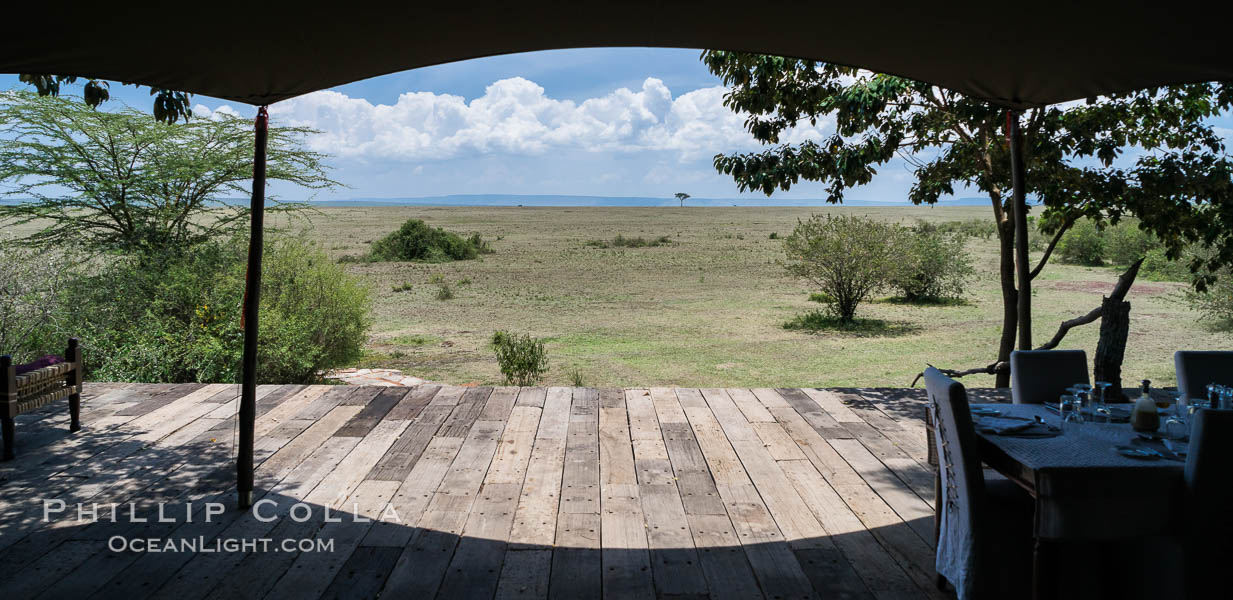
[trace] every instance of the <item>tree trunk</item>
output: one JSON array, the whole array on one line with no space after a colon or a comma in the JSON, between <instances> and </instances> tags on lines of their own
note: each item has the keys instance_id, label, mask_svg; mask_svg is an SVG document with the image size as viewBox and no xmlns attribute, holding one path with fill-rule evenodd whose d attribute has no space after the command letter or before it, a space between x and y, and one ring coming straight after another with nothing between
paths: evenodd
<instances>
[{"instance_id":1,"label":"tree trunk","mask_svg":"<svg viewBox=\"0 0 1233 600\"><path fill-rule=\"evenodd\" d=\"M1010 353L1015 349L1018 322L1017 301L1017 294L1015 280L1014 241L1014 222L1008 219L998 223L998 229L1000 246L999 253L1000 258L999 271L1002 292L1003 314L1003 324L997 359L998 362L1008 363ZM997 372L995 386L999 388L1009 387L1010 383L1009 370Z\"/></svg>"},{"instance_id":2,"label":"tree trunk","mask_svg":"<svg viewBox=\"0 0 1233 600\"><path fill-rule=\"evenodd\" d=\"M1094 360L1094 376L1096 381L1111 382L1110 394L1113 399L1126 400L1122 392L1121 369L1128 337L1129 323L1130 303L1119 299L1105 297L1102 302L1100 335Z\"/></svg>"}]
</instances>

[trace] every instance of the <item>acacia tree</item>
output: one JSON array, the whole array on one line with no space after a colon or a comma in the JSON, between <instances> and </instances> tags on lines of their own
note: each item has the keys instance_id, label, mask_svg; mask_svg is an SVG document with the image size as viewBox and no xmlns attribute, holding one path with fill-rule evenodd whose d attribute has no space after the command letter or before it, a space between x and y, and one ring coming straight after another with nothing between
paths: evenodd
<instances>
[{"instance_id":1,"label":"acacia tree","mask_svg":"<svg viewBox=\"0 0 1233 600\"><path fill-rule=\"evenodd\" d=\"M26 92L0 93L0 183L5 194L25 201L0 206L0 225L38 224L42 226L11 241L28 247L79 246L89 250L152 254L185 247L244 229L249 209L217 201L225 195L247 195L252 175L253 130L248 120L227 116L168 124L136 110L100 111L68 98L42 97ZM286 181L315 191L338 185L326 175L323 155L303 149L303 137L314 132L306 128L269 127L267 180ZM299 209L303 205L275 204L270 211Z\"/></svg>"},{"instance_id":2,"label":"acacia tree","mask_svg":"<svg viewBox=\"0 0 1233 600\"><path fill-rule=\"evenodd\" d=\"M741 191L757 190L769 195L804 180L826 183L827 202L841 203L847 189L868 183L880 167L899 155L916 168L909 198L916 204L931 204L960 188L974 188L987 195L998 231L1003 322L997 361L986 369L996 373L999 388L1008 384L1008 371L1002 368L1014 348L1018 325L1009 147L1005 139L1006 111L985 101L925 83L816 61L737 52L705 51L701 60L730 88L724 103L732 110L749 114L745 126L758 141L775 147L756 152L715 156L714 168L733 177ZM1074 103L1030 109L1022 115L1027 192L1042 204L1038 218L1049 243L1030 273L1033 279L1042 271L1060 238L1078 219L1090 218L1102 226L1128 216L1139 217L1140 227L1160 237L1170 258L1179 258L1184 247L1196 243L1213 249L1190 261L1197 288L1204 288L1217 267L1233 263L1233 164L1208 119L1233 106L1233 84L1205 83L1154 88ZM779 135L797 124L817 122L833 116L837 131L825 140L781 144Z\"/></svg>"},{"instance_id":3,"label":"acacia tree","mask_svg":"<svg viewBox=\"0 0 1233 600\"><path fill-rule=\"evenodd\" d=\"M674 194L674 197L680 202L680 206L683 207L684 201L691 197L688 193L679 192Z\"/></svg>"}]
</instances>

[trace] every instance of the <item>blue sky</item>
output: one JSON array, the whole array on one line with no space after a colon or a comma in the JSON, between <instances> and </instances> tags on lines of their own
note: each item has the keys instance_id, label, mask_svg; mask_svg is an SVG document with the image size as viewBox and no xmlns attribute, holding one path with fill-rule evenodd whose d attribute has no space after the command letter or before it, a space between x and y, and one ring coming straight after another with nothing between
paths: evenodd
<instances>
[{"instance_id":1,"label":"blue sky","mask_svg":"<svg viewBox=\"0 0 1233 600\"><path fill-rule=\"evenodd\" d=\"M348 186L315 199L431 196L453 194L555 194L668 197L680 190L699 197L728 198L740 196L731 178L716 173L710 163L715 154L759 149L742 127L743 118L722 106L722 84L700 63L698 50L622 48L549 51L485 58L393 74L341 86L274 105L270 108L274 124L308 125L324 132L310 140L311 147L332 156L333 177ZM903 202L913 179L908 165L898 160L886 165L872 183L847 192L850 199ZM254 107L196 95L193 101L200 116L223 110L251 118ZM114 84L111 97L143 110L150 110L148 90ZM822 184L805 183L775 197L798 199L823 197ZM826 121L816 127L799 129L787 137L788 141L816 139L833 131ZM0 76L0 89L22 86L14 76ZM276 189L285 199L303 199L305 194L293 189ZM1233 120L1225 116L1216 124L1233 130Z\"/></svg>"}]
</instances>

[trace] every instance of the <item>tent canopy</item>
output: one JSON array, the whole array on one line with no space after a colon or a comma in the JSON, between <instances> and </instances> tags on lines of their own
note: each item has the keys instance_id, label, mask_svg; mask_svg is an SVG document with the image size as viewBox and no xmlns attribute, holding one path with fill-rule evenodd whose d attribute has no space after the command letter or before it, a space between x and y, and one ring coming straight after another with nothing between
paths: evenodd
<instances>
[{"instance_id":1,"label":"tent canopy","mask_svg":"<svg viewBox=\"0 0 1233 600\"><path fill-rule=\"evenodd\" d=\"M845 2L634 1L619 2L507 1L352 3L321 8L314 3L276 1L200 6L189 3L75 3L70 11L56 3L28 3L6 10L11 25L0 38L0 72L75 75L155 86L253 104L266 104L365 78L430 65L499 54L559 48L634 46L730 49L817 59L918 79L1018 109L1163 84L1233 79L1233 53L1227 48L1227 24L1202 3L1083 2L1042 0L1032 3L885 1Z\"/></svg>"}]
</instances>

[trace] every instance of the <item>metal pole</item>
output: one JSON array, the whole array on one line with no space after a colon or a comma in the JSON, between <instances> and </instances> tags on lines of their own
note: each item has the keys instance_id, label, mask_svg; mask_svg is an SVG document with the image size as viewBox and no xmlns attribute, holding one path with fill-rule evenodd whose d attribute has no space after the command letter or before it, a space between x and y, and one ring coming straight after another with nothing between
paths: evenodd
<instances>
[{"instance_id":1,"label":"metal pole","mask_svg":"<svg viewBox=\"0 0 1233 600\"><path fill-rule=\"evenodd\" d=\"M255 139L252 196L250 210L250 239L242 320L244 340L242 366L242 387L238 418L239 422L239 441L237 461L238 508L246 509L252 506L254 482L254 435L257 355L258 343L258 312L260 296L263 241L263 222L266 170L268 119L267 107L261 105L255 123Z\"/></svg>"},{"instance_id":2,"label":"metal pole","mask_svg":"<svg viewBox=\"0 0 1233 600\"><path fill-rule=\"evenodd\" d=\"M1025 166L1023 152L1023 140L1019 122L1020 111L1007 111L1008 129L1009 127L1013 194L1012 198L1015 224L1015 251L1018 288L1017 298L1019 341L1019 350L1032 350L1031 319L1031 285L1027 220L1027 209L1025 197Z\"/></svg>"}]
</instances>

